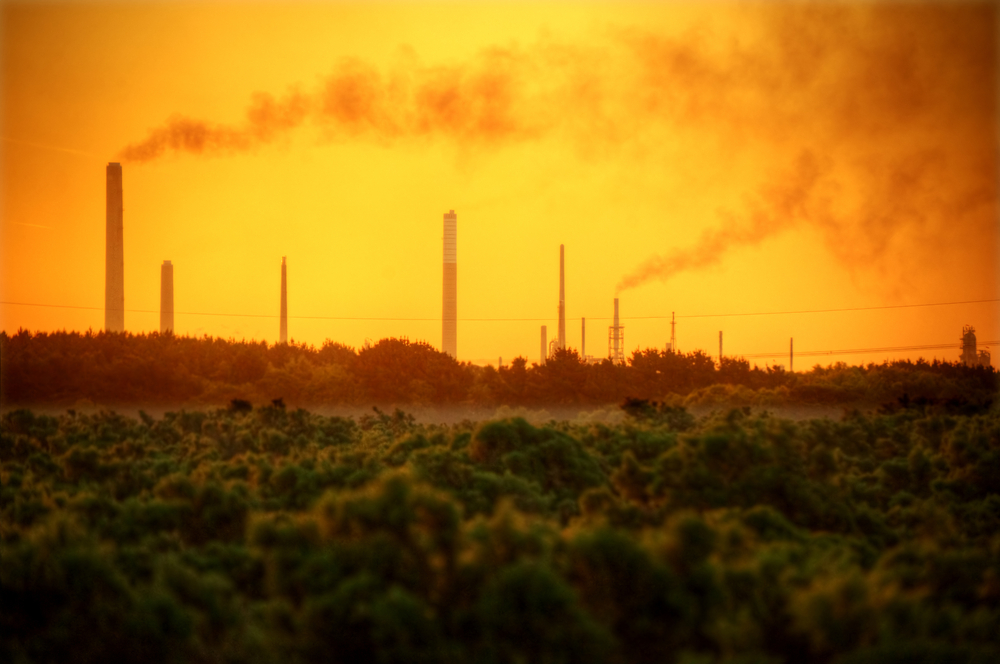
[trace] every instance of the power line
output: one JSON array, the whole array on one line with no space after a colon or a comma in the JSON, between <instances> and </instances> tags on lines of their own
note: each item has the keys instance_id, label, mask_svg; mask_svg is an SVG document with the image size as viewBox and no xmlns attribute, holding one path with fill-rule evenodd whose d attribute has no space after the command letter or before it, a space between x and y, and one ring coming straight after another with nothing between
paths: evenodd
<instances>
[{"instance_id":1,"label":"power line","mask_svg":"<svg viewBox=\"0 0 1000 664\"><path fill-rule=\"evenodd\" d=\"M1000 302L1000 299L975 300L914 304L810 310L795 310L783 311L680 315L675 318L703 318L814 314L930 307ZM408 317L363 317L341 316L288 316L289 319L304 320L411 322L439 322L441 317L426 318ZM208 312L173 312L178 315L236 317L255 318L279 318L278 314L255 314ZM103 311L105 307L94 307L1 301L5 305L99 311ZM542 322L552 320L549 316L544 318L458 318L464 322ZM669 316L624 316L621 320L662 320L672 318ZM158 310L125 309L125 313L159 314ZM587 317L591 320L611 320L613 317Z\"/></svg>"},{"instance_id":2,"label":"power line","mask_svg":"<svg viewBox=\"0 0 1000 664\"><path fill-rule=\"evenodd\" d=\"M796 357L812 357L838 355L847 355L920 350L932 350L961 349L961 345L957 342L942 344L902 346L852 349L810 350L794 352ZM708 314L700 316L680 316L685 318L708 317L788 314L819 313L929 306L940 306L962 304L996 302L1000 300L993 299L955 302L844 309L836 309L790 312L765 312L753 314ZM440 318L381 318L288 316L297 319L384 321L438 321ZM102 311L101 307L87 307L68 305L56 305L0 301L0 304ZM731 355L745 359L768 359L783 358L789 355L788 351ZM174 312L189 315L277 318L277 315L251 314ZM509 319L484 318L480 319L458 319L466 321L534 321L550 319L536 319L514 318ZM1000 340L978 342L983 346L1000 345ZM125 309L131 313L159 313L158 311ZM635 319L665 318L667 317L631 317Z\"/></svg>"},{"instance_id":3,"label":"power line","mask_svg":"<svg viewBox=\"0 0 1000 664\"><path fill-rule=\"evenodd\" d=\"M982 300L959 301L901 305L890 305L870 307L859 307L813 310L741 313L712 314L680 315L676 318L697 318L720 317L751 316L778 315L847 312L894 309L925 307L944 306L966 304L989 303L1000 302L1000 299L986 299ZM663 316L658 318L667 318Z\"/></svg>"},{"instance_id":4,"label":"power line","mask_svg":"<svg viewBox=\"0 0 1000 664\"><path fill-rule=\"evenodd\" d=\"M922 345L855 349L827 350L798 351L794 352L794 357L807 357L837 355L864 354L886 352L895 352L916 350L949 349L961 350L962 346L958 342L948 344ZM778 358L788 357L789 351L782 352L736 355L745 359ZM1000 344L1000 340L978 342L979 345L987 345Z\"/></svg>"},{"instance_id":5,"label":"power line","mask_svg":"<svg viewBox=\"0 0 1000 664\"><path fill-rule=\"evenodd\" d=\"M949 349L961 350L961 344L951 343L947 344L919 345L875 348L798 351L794 353L795 358L838 355L869 354L873 353L939 349L945 350ZM725 356L731 358L752 359L787 358L789 354L788 350L777 352L746 354L733 354ZM991 341L981 341L976 344L980 346L1000 345L1000 339ZM491 362L492 358L481 358L466 361L474 361Z\"/></svg>"}]
</instances>

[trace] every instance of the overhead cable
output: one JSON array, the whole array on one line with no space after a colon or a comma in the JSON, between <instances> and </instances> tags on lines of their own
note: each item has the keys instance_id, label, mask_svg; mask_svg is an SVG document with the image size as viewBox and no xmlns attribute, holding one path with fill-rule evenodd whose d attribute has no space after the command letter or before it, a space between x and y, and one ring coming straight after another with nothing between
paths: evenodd
<instances>
[{"instance_id":1,"label":"overhead cable","mask_svg":"<svg viewBox=\"0 0 1000 664\"><path fill-rule=\"evenodd\" d=\"M749 312L676 315L678 319L788 315L849 312L960 305L967 304L996 303L999 299L976 300L868 307L860 307L829 309L778 311L764 312ZM441 317L367 317L345 316L299 316L287 316L288 319L303 320L414 322L439 322ZM278 319L280 314L257 314L210 312L186 312L174 311L175 315L263 318ZM103 311L105 307L94 307L20 302L0 301L4 305L99 311ZM457 318L464 322L543 322L553 320L552 318ZM622 320L670 320L672 316L621 316ZM158 310L125 309L125 313L160 314ZM612 317L588 316L588 320L611 320Z\"/></svg>"}]
</instances>

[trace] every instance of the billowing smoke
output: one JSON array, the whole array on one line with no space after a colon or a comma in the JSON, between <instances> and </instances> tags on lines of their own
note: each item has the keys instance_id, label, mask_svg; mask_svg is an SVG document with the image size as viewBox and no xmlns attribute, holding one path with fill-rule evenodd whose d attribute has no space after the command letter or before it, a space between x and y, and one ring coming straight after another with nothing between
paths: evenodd
<instances>
[{"instance_id":1,"label":"billowing smoke","mask_svg":"<svg viewBox=\"0 0 1000 664\"><path fill-rule=\"evenodd\" d=\"M752 204L744 219L727 214L719 226L707 229L693 246L648 259L625 277L617 286L617 292L637 286L651 279L706 267L719 263L728 249L735 246L753 246L778 232L799 222L815 218L823 213L816 209L817 192L823 175L823 168L813 153L805 152L799 158L795 169L758 197Z\"/></svg>"},{"instance_id":2,"label":"billowing smoke","mask_svg":"<svg viewBox=\"0 0 1000 664\"><path fill-rule=\"evenodd\" d=\"M601 39L583 45L543 41L530 46L494 47L461 64L427 65L409 57L382 72L358 60L343 60L315 90L254 96L242 124L223 125L176 116L121 152L122 161L146 162L174 153L221 155L253 151L309 124L332 138L388 144L409 141L450 141L464 149L498 149L511 144L554 139L570 141L584 155L601 155L610 150L652 151L664 134L708 136L728 151L766 155L744 208L721 213L718 224L689 246L652 256L622 279L619 290L711 265L735 248L757 244L784 230L806 226L825 235L834 254L849 265L873 264L899 253L901 243L931 248L905 253L913 265L921 262L959 227L968 235L993 235L997 208L996 8L991 4L752 4L727 33L698 28L679 38L636 29L607 31Z\"/></svg>"},{"instance_id":3,"label":"billowing smoke","mask_svg":"<svg viewBox=\"0 0 1000 664\"><path fill-rule=\"evenodd\" d=\"M279 99L267 94L256 93L241 126L220 125L177 116L151 131L144 140L129 145L119 154L124 161L146 162L170 153L227 154L250 151L272 142L309 121L335 136L384 142L424 137L442 137L459 141L464 145L499 144L539 137L557 126L557 107L549 102L568 99L567 92L556 84L540 83L531 74L549 55L558 58L556 47L538 47L534 49L490 49L465 66L427 67L411 62L400 64L384 74L358 60L343 60L315 91L308 93L297 91Z\"/></svg>"},{"instance_id":4,"label":"billowing smoke","mask_svg":"<svg viewBox=\"0 0 1000 664\"><path fill-rule=\"evenodd\" d=\"M293 93L280 101L265 93L256 93L247 112L247 121L243 126L235 127L216 125L180 116L173 117L162 126L153 130L143 141L127 146L119 155L120 160L132 162L147 162L158 158L169 152L185 152L194 154L246 152L273 140L278 136L300 126L310 114L312 100L303 94Z\"/></svg>"},{"instance_id":5,"label":"billowing smoke","mask_svg":"<svg viewBox=\"0 0 1000 664\"><path fill-rule=\"evenodd\" d=\"M689 123L713 122L731 137L752 136L779 155L799 148L799 156L769 174L742 210L721 213L718 226L704 232L694 244L652 256L622 278L619 291L715 264L729 251L756 244L793 227L805 224L822 235L829 250L850 269L892 271L894 289L916 271L932 270L949 248L990 254L996 240L997 198L997 15L992 4L916 5L772 7L765 33L767 46L733 50L716 69L694 55L681 59L686 67L656 67L651 64L676 62L680 53L671 45L649 36L639 44L652 67L645 73L651 106L682 116ZM672 80L693 94L673 94ZM707 87L690 84L699 80L714 81Z\"/></svg>"}]
</instances>

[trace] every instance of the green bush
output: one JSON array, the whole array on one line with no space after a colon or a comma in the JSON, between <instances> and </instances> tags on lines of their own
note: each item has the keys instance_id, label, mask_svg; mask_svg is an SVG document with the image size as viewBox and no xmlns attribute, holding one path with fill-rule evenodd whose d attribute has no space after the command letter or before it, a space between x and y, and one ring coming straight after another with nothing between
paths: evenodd
<instances>
[{"instance_id":1,"label":"green bush","mask_svg":"<svg viewBox=\"0 0 1000 664\"><path fill-rule=\"evenodd\" d=\"M552 422L538 427L518 418L451 425L423 425L399 409L350 420L286 408L280 400L261 408L181 411L135 420L109 412L40 417L24 410L7 412L0 421L0 650L7 661L258 661L735 662L994 661L1000 612L1000 488L1000 410L945 412L925 404L795 423L739 407L695 418L681 409L633 400L622 424ZM822 374L843 389L858 389L849 370ZM272 365L300 371L292 357L268 356ZM726 367L735 381L744 369L738 362Z\"/></svg>"}]
</instances>

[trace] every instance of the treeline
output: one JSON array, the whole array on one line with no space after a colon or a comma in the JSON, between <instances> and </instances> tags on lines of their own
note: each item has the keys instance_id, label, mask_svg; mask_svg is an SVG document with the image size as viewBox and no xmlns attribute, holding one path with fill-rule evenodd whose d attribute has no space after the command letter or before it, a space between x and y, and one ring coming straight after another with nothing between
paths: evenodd
<instances>
[{"instance_id":1,"label":"treeline","mask_svg":"<svg viewBox=\"0 0 1000 664\"><path fill-rule=\"evenodd\" d=\"M893 412L795 423L740 408L696 419L683 409L633 399L623 425L553 423L538 428L518 419L444 426L418 424L402 411L353 419L328 418L275 404L257 409L238 401L229 409L130 419L108 412L44 417L23 410L4 414L0 431L0 653L9 662L656 662L982 663L1000 661L997 630L1000 619L1000 410L959 417L909 402Z\"/></svg>"},{"instance_id":2,"label":"treeline","mask_svg":"<svg viewBox=\"0 0 1000 664\"><path fill-rule=\"evenodd\" d=\"M498 369L458 362L425 343L387 338L357 350L328 340L319 348L302 344L280 344L149 334L73 332L31 333L23 330L11 336L0 331L0 396L5 404L51 404L71 406L84 399L100 404L224 404L235 398L264 403L276 398L299 406L392 404L512 406L603 405L621 402L626 397L666 400L677 405L732 403L745 405L881 403L902 398L981 403L991 400L1000 386L1000 375L991 367L967 367L958 363L901 361L863 366L837 365L794 374L772 367L760 368L741 358L723 358L720 364L701 351L683 354L650 349L635 352L625 363L586 364L573 349L560 352L540 366L521 357Z\"/></svg>"}]
</instances>

